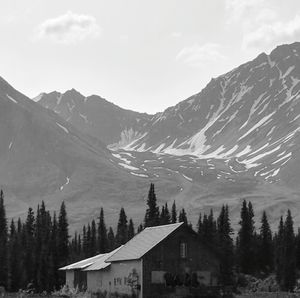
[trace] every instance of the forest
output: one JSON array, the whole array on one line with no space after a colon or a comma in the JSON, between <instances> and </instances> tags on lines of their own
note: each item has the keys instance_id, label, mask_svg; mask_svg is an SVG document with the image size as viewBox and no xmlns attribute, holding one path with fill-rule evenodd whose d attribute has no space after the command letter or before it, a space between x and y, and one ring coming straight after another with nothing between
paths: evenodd
<instances>
[{"instance_id":1,"label":"forest","mask_svg":"<svg viewBox=\"0 0 300 298\"><path fill-rule=\"evenodd\" d=\"M254 222L254 209L251 202L243 201L240 213L239 229L234 234L230 219L230 211L227 205L223 205L217 217L212 210L207 214L200 214L197 224L194 228L187 218L186 212L183 208L177 210L175 200L170 208L167 203L159 207L155 192L155 186L151 183L143 222L136 229L132 219L128 219L124 208L120 208L119 217L116 221L116 227L107 227L105 223L105 211L99 206L99 217L84 225L81 230L70 236L66 206L62 201L58 215L47 210L44 202L37 206L36 212L30 207L24 220L20 219L8 221L5 206L4 194L1 189L0 197L0 285L11 292L29 288L38 293L45 291L49 293L60 288L64 283L64 274L57 269L76 261L102 253L108 252L125 243L146 227L182 222L194 229L203 243L208 246L218 254L220 261L220 285L234 287L239 281L239 274L246 274L261 278L267 277L271 274L275 274L277 282L282 291L293 291L297 277L297 270L300 270L300 233L294 231L292 215L289 209L285 216L280 217L277 231L271 231L266 212L264 210L259 223Z\"/></svg>"}]
</instances>

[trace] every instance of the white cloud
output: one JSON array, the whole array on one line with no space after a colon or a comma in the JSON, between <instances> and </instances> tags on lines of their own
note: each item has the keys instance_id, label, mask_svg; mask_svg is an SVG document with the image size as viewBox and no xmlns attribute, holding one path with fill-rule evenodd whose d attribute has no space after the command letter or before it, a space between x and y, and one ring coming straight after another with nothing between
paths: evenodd
<instances>
[{"instance_id":1,"label":"white cloud","mask_svg":"<svg viewBox=\"0 0 300 298\"><path fill-rule=\"evenodd\" d=\"M227 16L227 24L243 21L251 15L256 11L259 10L266 5L266 0L226 0L225 3L225 8Z\"/></svg>"},{"instance_id":2,"label":"white cloud","mask_svg":"<svg viewBox=\"0 0 300 298\"><path fill-rule=\"evenodd\" d=\"M208 44L201 45L201 46L197 44L194 45L189 47L185 47L177 54L176 59L177 61L181 61L190 66L197 67L203 67L201 66L206 65L209 63L214 63L222 61L226 59L226 58L221 52L222 49L220 45L213 43L206 43Z\"/></svg>"},{"instance_id":3,"label":"white cloud","mask_svg":"<svg viewBox=\"0 0 300 298\"><path fill-rule=\"evenodd\" d=\"M296 41L300 39L300 15L296 15L293 19L285 22L279 21L275 21L267 23L262 24L257 28L244 35L243 42L243 49L261 49L270 50L277 45L284 43L290 43Z\"/></svg>"},{"instance_id":4,"label":"white cloud","mask_svg":"<svg viewBox=\"0 0 300 298\"><path fill-rule=\"evenodd\" d=\"M56 18L48 19L38 26L37 38L48 38L55 42L65 44L73 44L81 41L87 38L98 38L101 34L101 29L93 16L76 14L70 11Z\"/></svg>"}]
</instances>

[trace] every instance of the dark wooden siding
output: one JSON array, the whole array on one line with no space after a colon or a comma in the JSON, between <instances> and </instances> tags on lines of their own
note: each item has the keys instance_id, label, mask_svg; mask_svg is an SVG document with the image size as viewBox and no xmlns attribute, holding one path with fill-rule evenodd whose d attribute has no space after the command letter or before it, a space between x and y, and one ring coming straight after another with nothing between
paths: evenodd
<instances>
[{"instance_id":1,"label":"dark wooden siding","mask_svg":"<svg viewBox=\"0 0 300 298\"><path fill-rule=\"evenodd\" d=\"M143 298L158 297L157 294L163 294L158 291L169 291L164 285L160 285L152 284L152 271L164 271L169 273L173 276L177 275L181 277L187 273L190 278L196 271L210 271L213 276L217 276L219 271L219 264L216 255L212 252L200 242L198 236L186 226L182 226L146 254L143 258ZM185 242L187 245L187 258L181 258L180 253L180 243Z\"/></svg>"}]
</instances>

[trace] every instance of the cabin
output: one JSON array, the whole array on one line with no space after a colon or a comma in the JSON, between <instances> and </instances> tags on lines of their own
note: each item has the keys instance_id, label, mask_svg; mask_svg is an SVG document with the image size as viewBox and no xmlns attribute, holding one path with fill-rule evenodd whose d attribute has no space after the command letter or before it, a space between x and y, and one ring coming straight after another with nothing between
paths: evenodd
<instances>
[{"instance_id":1,"label":"cabin","mask_svg":"<svg viewBox=\"0 0 300 298\"><path fill-rule=\"evenodd\" d=\"M91 292L95 293L99 292L108 294L115 293L127 295L140 298L165 297L184 297L201 291L205 288L212 288L218 286L219 264L217 255L200 241L198 235L189 227L182 223L177 223L166 225L146 228L129 241L124 245L109 253L100 255L94 257L65 267L60 269L66 271L66 283L70 286L74 286L82 284L75 276L81 276L81 280L86 281L86 288ZM70 271L74 271L72 276Z\"/></svg>"}]
</instances>

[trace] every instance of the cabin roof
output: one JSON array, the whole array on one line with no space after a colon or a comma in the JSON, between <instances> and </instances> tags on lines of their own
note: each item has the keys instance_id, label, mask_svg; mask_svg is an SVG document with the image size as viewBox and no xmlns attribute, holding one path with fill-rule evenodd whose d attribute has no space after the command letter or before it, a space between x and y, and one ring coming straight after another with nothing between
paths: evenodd
<instances>
[{"instance_id":1,"label":"cabin roof","mask_svg":"<svg viewBox=\"0 0 300 298\"><path fill-rule=\"evenodd\" d=\"M149 251L168 236L180 227L184 223L180 222L182 223L178 223L166 225L151 227L146 228L129 241L124 245L116 252L113 255L106 259L106 262L110 262L130 260L140 259L142 257Z\"/></svg>"},{"instance_id":2,"label":"cabin roof","mask_svg":"<svg viewBox=\"0 0 300 298\"><path fill-rule=\"evenodd\" d=\"M79 269L87 271L90 270L100 270L110 266L110 263L106 263L107 258L108 258L119 250L122 246L120 246L120 247L108 253L103 254L99 254L93 257L85 259L75 263L66 266L58 269L63 271L70 270L74 270Z\"/></svg>"}]
</instances>

